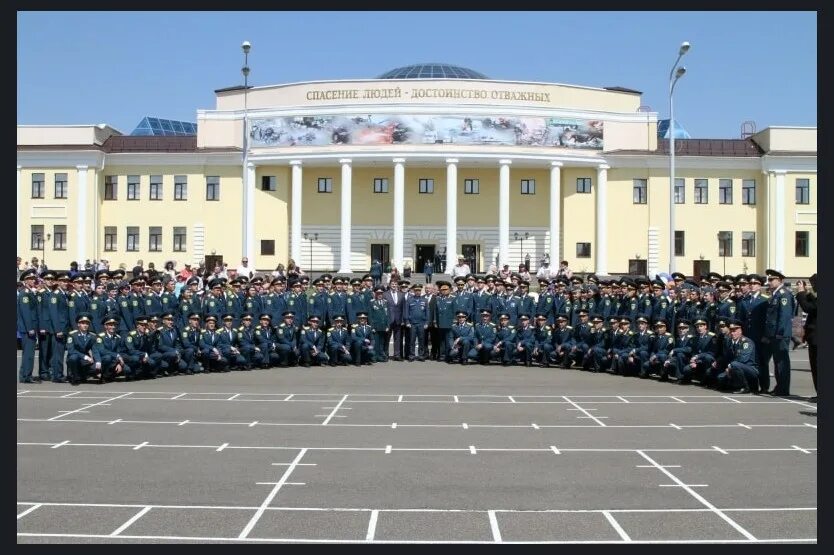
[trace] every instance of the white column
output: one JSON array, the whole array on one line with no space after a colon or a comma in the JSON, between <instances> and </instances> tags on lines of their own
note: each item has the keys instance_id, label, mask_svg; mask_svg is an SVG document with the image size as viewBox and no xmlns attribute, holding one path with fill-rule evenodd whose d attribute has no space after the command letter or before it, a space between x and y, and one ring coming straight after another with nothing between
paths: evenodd
<instances>
[{"instance_id":1,"label":"white column","mask_svg":"<svg viewBox=\"0 0 834 555\"><path fill-rule=\"evenodd\" d=\"M392 265L397 265L401 271L404 255L404 168L405 158L394 158L394 207L393 230L393 250Z\"/></svg>"},{"instance_id":2,"label":"white column","mask_svg":"<svg viewBox=\"0 0 834 555\"><path fill-rule=\"evenodd\" d=\"M549 251L551 268L558 268L559 262L562 260L560 248L561 226L560 216L561 204L561 172L562 162L555 162L551 162L550 183L550 242Z\"/></svg>"},{"instance_id":3,"label":"white column","mask_svg":"<svg viewBox=\"0 0 834 555\"><path fill-rule=\"evenodd\" d=\"M340 264L339 273L344 274L352 273L351 264L351 212L352 172L351 159L340 159L341 169L341 243Z\"/></svg>"},{"instance_id":4,"label":"white column","mask_svg":"<svg viewBox=\"0 0 834 555\"><path fill-rule=\"evenodd\" d=\"M510 215L510 195L509 191L510 181L510 166L513 162L508 159L502 159L498 161L500 165L499 174L499 269L505 264L509 264L509 237Z\"/></svg>"},{"instance_id":5,"label":"white column","mask_svg":"<svg viewBox=\"0 0 834 555\"><path fill-rule=\"evenodd\" d=\"M302 160L291 160L290 163L292 169L291 196L292 201L291 212L291 235L290 256L297 264L301 264L301 236L302 192Z\"/></svg>"},{"instance_id":6,"label":"white column","mask_svg":"<svg viewBox=\"0 0 834 555\"><path fill-rule=\"evenodd\" d=\"M599 275L607 275L607 170L611 167L602 163L598 168L597 177L596 200L596 257L595 272Z\"/></svg>"},{"instance_id":7,"label":"white column","mask_svg":"<svg viewBox=\"0 0 834 555\"><path fill-rule=\"evenodd\" d=\"M447 166L447 204L446 257L446 272L450 275L456 261L457 251L457 188L458 184L457 177L457 167L458 159L451 158L446 160Z\"/></svg>"},{"instance_id":8,"label":"white column","mask_svg":"<svg viewBox=\"0 0 834 555\"><path fill-rule=\"evenodd\" d=\"M255 165L251 162L247 164L247 182L245 185L245 217L244 248L242 254L246 256L249 261L249 265L253 268L257 267L255 256L255 193Z\"/></svg>"},{"instance_id":9,"label":"white column","mask_svg":"<svg viewBox=\"0 0 834 555\"><path fill-rule=\"evenodd\" d=\"M23 192L21 188L22 180L22 166L17 164L17 188L16 192L17 202L17 212L19 218L22 214L22 204ZM22 259L26 259L22 251L23 250L22 235L21 231L22 227L21 225L17 225L17 248L16 246L17 256L21 256Z\"/></svg>"},{"instance_id":10,"label":"white column","mask_svg":"<svg viewBox=\"0 0 834 555\"><path fill-rule=\"evenodd\" d=\"M785 269L785 207L787 203L787 199L785 195L785 170L774 170L775 179L774 220L775 224L774 245L775 249L774 256L774 264L773 268L783 273Z\"/></svg>"},{"instance_id":11,"label":"white column","mask_svg":"<svg viewBox=\"0 0 834 555\"><path fill-rule=\"evenodd\" d=\"M76 241L76 259L80 262L86 259L86 237L88 228L87 199L88 183L87 179L88 165L76 165L77 173L77 212Z\"/></svg>"}]
</instances>

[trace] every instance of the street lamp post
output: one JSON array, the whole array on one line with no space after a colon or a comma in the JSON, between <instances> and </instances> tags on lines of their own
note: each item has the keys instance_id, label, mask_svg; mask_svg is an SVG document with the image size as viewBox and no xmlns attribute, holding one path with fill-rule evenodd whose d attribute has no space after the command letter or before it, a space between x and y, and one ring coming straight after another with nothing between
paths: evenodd
<instances>
[{"instance_id":1,"label":"street lamp post","mask_svg":"<svg viewBox=\"0 0 834 555\"><path fill-rule=\"evenodd\" d=\"M312 251L313 245L313 241L316 241L318 238L318 233L310 233L304 232L303 236L305 240L309 240L310 244L310 257L311 263L309 269L308 267L308 272L312 273L313 249Z\"/></svg>"},{"instance_id":2,"label":"street lamp post","mask_svg":"<svg viewBox=\"0 0 834 555\"><path fill-rule=\"evenodd\" d=\"M521 255L520 259L525 265L526 270L529 272L529 267L526 265L524 257L523 241L529 238L529 232L526 232L522 235L515 231L514 235L514 239L521 242Z\"/></svg>"},{"instance_id":3,"label":"street lamp post","mask_svg":"<svg viewBox=\"0 0 834 555\"><path fill-rule=\"evenodd\" d=\"M669 80L669 110L670 114L669 127L670 169L670 191L669 214L669 274L675 272L675 252L674 248L675 224L675 145L674 122L673 97L674 87L677 82L686 72L686 67L677 65L683 56L687 53L690 48L690 43L685 41L681 44L678 56L670 71Z\"/></svg>"},{"instance_id":4,"label":"street lamp post","mask_svg":"<svg viewBox=\"0 0 834 555\"><path fill-rule=\"evenodd\" d=\"M245 200L243 208L244 236L243 254L253 261L254 266L253 238L254 230L254 222L252 220L254 216L252 192L249 190L250 186L248 178L249 171L248 166L248 76L250 73L250 69L248 65L248 55L251 49L251 43L248 41L244 41L241 46L244 54L244 64L241 70L244 80L244 103L243 126L243 140L242 144L243 154L242 180Z\"/></svg>"}]
</instances>

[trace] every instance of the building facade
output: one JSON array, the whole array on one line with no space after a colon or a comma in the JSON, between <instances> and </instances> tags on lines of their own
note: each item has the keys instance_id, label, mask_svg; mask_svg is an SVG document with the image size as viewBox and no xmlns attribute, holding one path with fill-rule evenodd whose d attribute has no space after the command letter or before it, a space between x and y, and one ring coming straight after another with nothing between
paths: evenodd
<instances>
[{"instance_id":1,"label":"building facade","mask_svg":"<svg viewBox=\"0 0 834 555\"><path fill-rule=\"evenodd\" d=\"M51 268L67 268L71 261L106 258L113 265L153 261L159 269L166 260L196 263L210 255L220 255L234 267L243 255L259 270L270 270L292 258L304 269L365 272L374 258L422 270L423 261L442 253L467 256L474 270L483 272L493 262L515 268L529 255L533 271L546 253L552 261L567 260L573 270L612 274L664 272L670 270L670 184L668 140L658 138L658 114L641 110L641 93L629 89L491 80L460 68L441 77L405 77L409 71L389 72L385 78L219 89L214 109L197 110L196 136L129 136L107 126L18 126L17 167L18 256L44 258ZM817 240L816 128L771 127L742 139L678 139L675 148L674 269L689 274L711 271L733 274L777 268L794 277L816 272Z\"/></svg>"}]
</instances>

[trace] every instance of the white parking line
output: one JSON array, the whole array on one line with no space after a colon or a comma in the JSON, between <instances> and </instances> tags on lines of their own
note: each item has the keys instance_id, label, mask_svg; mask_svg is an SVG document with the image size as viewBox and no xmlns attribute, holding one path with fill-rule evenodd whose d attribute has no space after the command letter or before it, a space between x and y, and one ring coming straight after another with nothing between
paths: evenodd
<instances>
[{"instance_id":1,"label":"white parking line","mask_svg":"<svg viewBox=\"0 0 834 555\"><path fill-rule=\"evenodd\" d=\"M283 401L289 401L293 398L294 394L289 394L285 399L284 397Z\"/></svg>"},{"instance_id":2,"label":"white parking line","mask_svg":"<svg viewBox=\"0 0 834 555\"><path fill-rule=\"evenodd\" d=\"M138 450L149 444L148 443L150 442L146 441L133 447L133 450Z\"/></svg>"},{"instance_id":3,"label":"white parking line","mask_svg":"<svg viewBox=\"0 0 834 555\"><path fill-rule=\"evenodd\" d=\"M531 427L537 430L541 429L540 428L540 426L535 423L531 423Z\"/></svg>"},{"instance_id":4,"label":"white parking line","mask_svg":"<svg viewBox=\"0 0 834 555\"><path fill-rule=\"evenodd\" d=\"M612 515L609 511L603 511L602 513L608 521L617 532L620 536L622 540L627 542L631 542L631 538L629 536Z\"/></svg>"},{"instance_id":5,"label":"white parking line","mask_svg":"<svg viewBox=\"0 0 834 555\"><path fill-rule=\"evenodd\" d=\"M306 453L308 449L301 449L299 453L276 484L253 516L244 528L238 537L240 539L245 539L257 523L269 505L295 468L296 465Z\"/></svg>"},{"instance_id":6,"label":"white parking line","mask_svg":"<svg viewBox=\"0 0 834 555\"><path fill-rule=\"evenodd\" d=\"M187 419L176 425L179 426L183 426L191 421Z\"/></svg>"},{"instance_id":7,"label":"white parking line","mask_svg":"<svg viewBox=\"0 0 834 555\"><path fill-rule=\"evenodd\" d=\"M462 425L461 425L463 429L468 429L468 424L466 423L462 423Z\"/></svg>"},{"instance_id":8,"label":"white parking line","mask_svg":"<svg viewBox=\"0 0 834 555\"><path fill-rule=\"evenodd\" d=\"M392 450L392 446L390 445L386 445L385 452L385 454L390 454Z\"/></svg>"},{"instance_id":9,"label":"white parking line","mask_svg":"<svg viewBox=\"0 0 834 555\"><path fill-rule=\"evenodd\" d=\"M749 540L757 540L753 535L724 513L713 505L690 487L686 485L674 475L641 450L638 450L637 453L651 464L656 466L663 473L705 506L710 509L734 528L746 538Z\"/></svg>"},{"instance_id":10,"label":"white parking line","mask_svg":"<svg viewBox=\"0 0 834 555\"><path fill-rule=\"evenodd\" d=\"M225 448L229 446L229 443L224 443L215 450L218 452L223 451Z\"/></svg>"},{"instance_id":11,"label":"white parking line","mask_svg":"<svg viewBox=\"0 0 834 555\"><path fill-rule=\"evenodd\" d=\"M366 536L366 540L370 541L374 540L379 511L377 510L372 510L371 513L367 530Z\"/></svg>"},{"instance_id":12,"label":"white parking line","mask_svg":"<svg viewBox=\"0 0 834 555\"><path fill-rule=\"evenodd\" d=\"M185 396L188 393L180 393L169 399L171 400L175 400Z\"/></svg>"},{"instance_id":13,"label":"white parking line","mask_svg":"<svg viewBox=\"0 0 834 555\"><path fill-rule=\"evenodd\" d=\"M241 393L237 393L225 400L230 401L231 401L237 398L240 394Z\"/></svg>"},{"instance_id":14,"label":"white parking line","mask_svg":"<svg viewBox=\"0 0 834 555\"><path fill-rule=\"evenodd\" d=\"M560 450L555 446L552 446L551 444L550 448L553 452L554 454L558 455L560 454Z\"/></svg>"},{"instance_id":15,"label":"white parking line","mask_svg":"<svg viewBox=\"0 0 834 555\"><path fill-rule=\"evenodd\" d=\"M488 513L489 520L494 542L498 543L502 543L502 539L496 516L496 512L494 510L490 510Z\"/></svg>"},{"instance_id":16,"label":"white parking line","mask_svg":"<svg viewBox=\"0 0 834 555\"><path fill-rule=\"evenodd\" d=\"M678 430L682 430L681 426L679 426L673 423L670 423L669 425L674 428Z\"/></svg>"},{"instance_id":17,"label":"white parking line","mask_svg":"<svg viewBox=\"0 0 834 555\"><path fill-rule=\"evenodd\" d=\"M53 421L64 416L78 412L87 412L83 409L88 409L99 405L106 404L110 401L113 401L127 396L132 394L131 392L127 392L127 393L106 399L98 403L91 404L87 404L76 410L67 412L61 411L63 413L47 420Z\"/></svg>"},{"instance_id":18,"label":"white parking line","mask_svg":"<svg viewBox=\"0 0 834 555\"><path fill-rule=\"evenodd\" d=\"M145 507L114 531L109 535L112 537L118 536L130 526L152 509L152 506L145 506Z\"/></svg>"},{"instance_id":19,"label":"white parking line","mask_svg":"<svg viewBox=\"0 0 834 555\"><path fill-rule=\"evenodd\" d=\"M69 440L65 440L65 441L52 445L52 447L50 448L56 449L65 445L69 444L70 442Z\"/></svg>"},{"instance_id":20,"label":"white parking line","mask_svg":"<svg viewBox=\"0 0 834 555\"><path fill-rule=\"evenodd\" d=\"M516 403L516 401L513 396L508 396L508 400L509 399L511 403Z\"/></svg>"},{"instance_id":21,"label":"white parking line","mask_svg":"<svg viewBox=\"0 0 834 555\"><path fill-rule=\"evenodd\" d=\"M726 399L727 399L736 403L741 403L743 402L739 400L729 396L721 396Z\"/></svg>"},{"instance_id":22,"label":"white parking line","mask_svg":"<svg viewBox=\"0 0 834 555\"><path fill-rule=\"evenodd\" d=\"M342 405L348 397L348 396L349 395L345 394L330 414L325 420L322 424L323 425L327 425L332 418Z\"/></svg>"},{"instance_id":23,"label":"white parking line","mask_svg":"<svg viewBox=\"0 0 834 555\"><path fill-rule=\"evenodd\" d=\"M621 400L624 403L630 403L630 401L625 398L621 396L617 396L617 398Z\"/></svg>"},{"instance_id":24,"label":"white parking line","mask_svg":"<svg viewBox=\"0 0 834 555\"><path fill-rule=\"evenodd\" d=\"M469 450L472 455L477 454L477 452L475 446L469 446Z\"/></svg>"},{"instance_id":25,"label":"white parking line","mask_svg":"<svg viewBox=\"0 0 834 555\"><path fill-rule=\"evenodd\" d=\"M743 427L747 429L753 429L750 426L742 423L738 423L738 426Z\"/></svg>"},{"instance_id":26,"label":"white parking line","mask_svg":"<svg viewBox=\"0 0 834 555\"><path fill-rule=\"evenodd\" d=\"M712 446L715 450L722 454L726 455L730 454L727 451L717 446Z\"/></svg>"},{"instance_id":27,"label":"white parking line","mask_svg":"<svg viewBox=\"0 0 834 555\"><path fill-rule=\"evenodd\" d=\"M563 399L574 406L576 408L583 412L586 416L588 418L592 419L600 425L600 427L604 427L607 425L598 418L592 415L566 396L562 396ZM583 417L578 417L581 418Z\"/></svg>"},{"instance_id":28,"label":"white parking line","mask_svg":"<svg viewBox=\"0 0 834 555\"><path fill-rule=\"evenodd\" d=\"M808 454L812 454L812 452L808 450L802 448L796 445L792 445L793 448L803 453Z\"/></svg>"},{"instance_id":29,"label":"white parking line","mask_svg":"<svg viewBox=\"0 0 834 555\"><path fill-rule=\"evenodd\" d=\"M34 504L34 505L17 515L17 520L19 520L30 513L36 510L43 505L41 504Z\"/></svg>"},{"instance_id":30,"label":"white parking line","mask_svg":"<svg viewBox=\"0 0 834 555\"><path fill-rule=\"evenodd\" d=\"M685 403L687 402L677 397L671 396L670 397L670 398L681 403Z\"/></svg>"}]
</instances>

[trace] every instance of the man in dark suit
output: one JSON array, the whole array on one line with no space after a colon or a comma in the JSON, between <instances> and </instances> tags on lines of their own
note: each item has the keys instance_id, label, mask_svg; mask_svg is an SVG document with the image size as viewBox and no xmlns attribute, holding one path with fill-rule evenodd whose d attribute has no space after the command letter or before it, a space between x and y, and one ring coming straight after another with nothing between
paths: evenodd
<instances>
[{"instance_id":1,"label":"man in dark suit","mask_svg":"<svg viewBox=\"0 0 834 555\"><path fill-rule=\"evenodd\" d=\"M425 287L425 297L427 302L428 314L427 343L427 358L434 360L438 360L441 350L437 327L435 323L436 315L436 304L437 300L433 285L427 284Z\"/></svg>"},{"instance_id":2,"label":"man in dark suit","mask_svg":"<svg viewBox=\"0 0 834 555\"><path fill-rule=\"evenodd\" d=\"M400 290L398 282L393 279L389 285L389 290L384 293L383 297L388 303L388 312L390 329L385 339L386 346L385 350L387 353L387 345L392 335L394 339L394 347L393 360L402 360L402 331L405 296Z\"/></svg>"}]
</instances>

